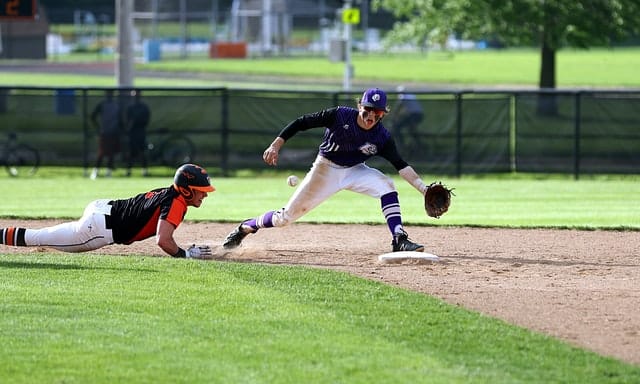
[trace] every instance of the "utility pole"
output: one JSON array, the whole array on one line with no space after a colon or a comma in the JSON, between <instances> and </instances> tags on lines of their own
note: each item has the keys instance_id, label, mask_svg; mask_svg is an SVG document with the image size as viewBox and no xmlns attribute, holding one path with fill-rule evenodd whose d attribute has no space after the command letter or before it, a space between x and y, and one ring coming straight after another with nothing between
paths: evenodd
<instances>
[{"instance_id":1,"label":"utility pole","mask_svg":"<svg viewBox=\"0 0 640 384\"><path fill-rule=\"evenodd\" d=\"M343 33L345 42L345 67L343 81L343 90L350 90L351 86L351 80L354 74L354 69L351 61L352 41L352 24L356 24L359 23L359 10L351 8L351 0L345 0L345 1L342 13Z\"/></svg>"},{"instance_id":2,"label":"utility pole","mask_svg":"<svg viewBox=\"0 0 640 384\"><path fill-rule=\"evenodd\" d=\"M271 0L262 0L262 20L261 18L262 26L262 47L261 51L263 56L271 56L272 52L272 38L273 34L272 27L272 4Z\"/></svg>"},{"instance_id":3,"label":"utility pole","mask_svg":"<svg viewBox=\"0 0 640 384\"><path fill-rule=\"evenodd\" d=\"M116 78L118 86L123 87L133 87L133 82L134 63L132 37L133 27L132 19L133 2L129 0L116 0L116 13L118 41L118 48L116 52Z\"/></svg>"}]
</instances>

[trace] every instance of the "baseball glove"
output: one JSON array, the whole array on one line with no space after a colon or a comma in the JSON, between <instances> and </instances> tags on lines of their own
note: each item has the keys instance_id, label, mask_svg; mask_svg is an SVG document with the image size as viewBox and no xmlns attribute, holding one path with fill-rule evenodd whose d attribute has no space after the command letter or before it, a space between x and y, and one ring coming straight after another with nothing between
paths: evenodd
<instances>
[{"instance_id":1,"label":"baseball glove","mask_svg":"<svg viewBox=\"0 0 640 384\"><path fill-rule=\"evenodd\" d=\"M448 188L440 182L433 182L428 186L424 196L425 209L428 216L438 218L442 215L447 212L451 202L452 190Z\"/></svg>"}]
</instances>

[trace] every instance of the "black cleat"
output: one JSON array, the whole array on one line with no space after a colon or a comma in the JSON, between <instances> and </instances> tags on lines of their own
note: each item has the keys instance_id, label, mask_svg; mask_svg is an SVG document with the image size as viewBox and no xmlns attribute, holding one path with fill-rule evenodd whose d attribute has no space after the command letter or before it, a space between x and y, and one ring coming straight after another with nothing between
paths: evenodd
<instances>
[{"instance_id":1,"label":"black cleat","mask_svg":"<svg viewBox=\"0 0 640 384\"><path fill-rule=\"evenodd\" d=\"M395 235L392 242L392 252L406 251L410 251L423 252L424 250L424 246L413 242L408 239L408 234L403 231L400 233Z\"/></svg>"},{"instance_id":2,"label":"black cleat","mask_svg":"<svg viewBox=\"0 0 640 384\"><path fill-rule=\"evenodd\" d=\"M242 225L241 223L237 228L227 235L223 244L223 248L228 249L232 249L238 247L246 236L252 233L257 232L251 228Z\"/></svg>"}]
</instances>

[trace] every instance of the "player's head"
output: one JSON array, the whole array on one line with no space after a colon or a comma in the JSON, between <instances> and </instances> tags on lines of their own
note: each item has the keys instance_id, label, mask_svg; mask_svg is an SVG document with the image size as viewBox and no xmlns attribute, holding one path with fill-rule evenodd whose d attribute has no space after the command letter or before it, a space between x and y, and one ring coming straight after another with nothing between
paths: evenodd
<instances>
[{"instance_id":1,"label":"player's head","mask_svg":"<svg viewBox=\"0 0 640 384\"><path fill-rule=\"evenodd\" d=\"M372 88L366 90L363 94L359 104L364 107L372 108L377 111L389 112L389 109L387 105L387 97L386 93L382 90L378 88Z\"/></svg>"},{"instance_id":2,"label":"player's head","mask_svg":"<svg viewBox=\"0 0 640 384\"><path fill-rule=\"evenodd\" d=\"M368 130L376 126L389 110L387 106L387 97L385 92L378 88L372 88L365 91L358 103L358 110L359 112L358 123L361 128Z\"/></svg>"},{"instance_id":3,"label":"player's head","mask_svg":"<svg viewBox=\"0 0 640 384\"><path fill-rule=\"evenodd\" d=\"M175 173L173 187L188 200L193 198L194 194L194 191L207 192L212 192L216 190L211 184L209 175L205 169L195 164L184 164L177 169Z\"/></svg>"}]
</instances>

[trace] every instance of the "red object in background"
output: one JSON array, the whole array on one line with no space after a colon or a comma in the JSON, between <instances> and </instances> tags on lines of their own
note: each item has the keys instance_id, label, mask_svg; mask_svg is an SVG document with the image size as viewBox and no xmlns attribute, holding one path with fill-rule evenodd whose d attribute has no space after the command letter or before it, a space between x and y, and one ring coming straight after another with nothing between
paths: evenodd
<instances>
[{"instance_id":1,"label":"red object in background","mask_svg":"<svg viewBox=\"0 0 640 384\"><path fill-rule=\"evenodd\" d=\"M0 0L0 19L34 19L36 12L36 0Z\"/></svg>"}]
</instances>

